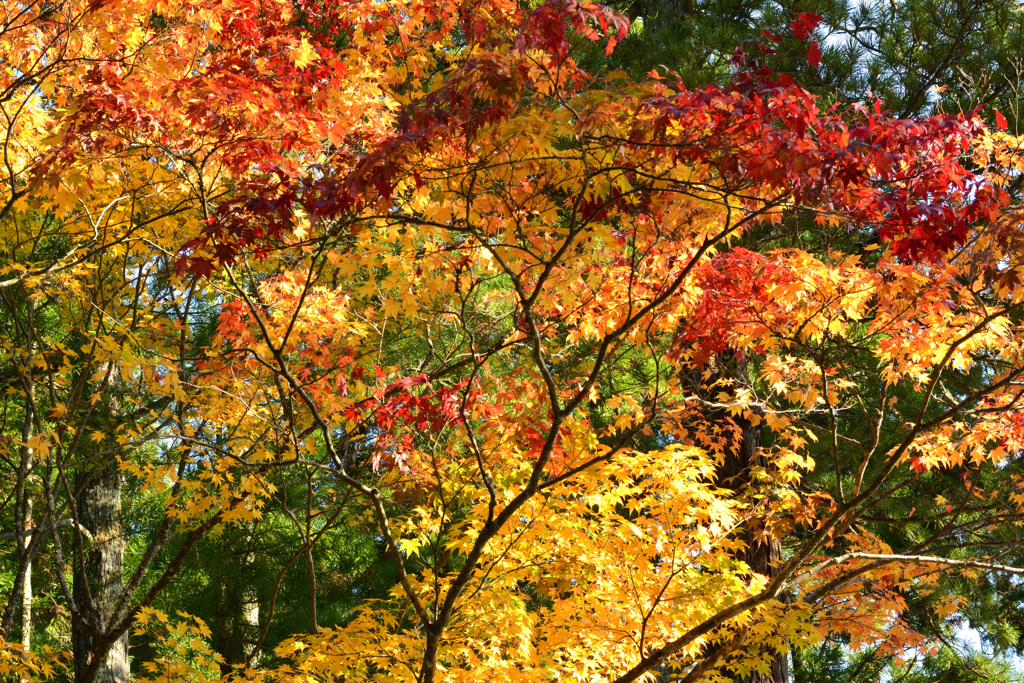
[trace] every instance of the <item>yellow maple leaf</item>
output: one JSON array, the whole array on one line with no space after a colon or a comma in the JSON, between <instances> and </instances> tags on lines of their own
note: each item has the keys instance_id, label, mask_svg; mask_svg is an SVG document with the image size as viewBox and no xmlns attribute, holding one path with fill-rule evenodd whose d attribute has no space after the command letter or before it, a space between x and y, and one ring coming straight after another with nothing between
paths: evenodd
<instances>
[{"instance_id":1,"label":"yellow maple leaf","mask_svg":"<svg viewBox=\"0 0 1024 683\"><path fill-rule=\"evenodd\" d=\"M297 68L301 69L306 67L319 59L319 55L307 39L303 36L298 46L290 50L290 55Z\"/></svg>"}]
</instances>

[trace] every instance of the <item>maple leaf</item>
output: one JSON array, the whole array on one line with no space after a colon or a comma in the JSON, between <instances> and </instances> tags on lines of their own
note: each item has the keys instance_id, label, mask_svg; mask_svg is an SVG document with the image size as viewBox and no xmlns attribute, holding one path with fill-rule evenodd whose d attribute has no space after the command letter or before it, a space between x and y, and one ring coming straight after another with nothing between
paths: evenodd
<instances>
[{"instance_id":1,"label":"maple leaf","mask_svg":"<svg viewBox=\"0 0 1024 683\"><path fill-rule=\"evenodd\" d=\"M807 59L809 64L814 68L820 67L822 55L817 42L812 42L809 47L807 53Z\"/></svg>"},{"instance_id":2,"label":"maple leaf","mask_svg":"<svg viewBox=\"0 0 1024 683\"><path fill-rule=\"evenodd\" d=\"M806 39L822 20L821 16L812 12L800 12L790 25L794 38L801 41Z\"/></svg>"},{"instance_id":3,"label":"maple leaf","mask_svg":"<svg viewBox=\"0 0 1024 683\"><path fill-rule=\"evenodd\" d=\"M320 58L319 54L305 36L302 36L298 45L291 49L290 54L292 60L297 68L302 69L308 66Z\"/></svg>"}]
</instances>

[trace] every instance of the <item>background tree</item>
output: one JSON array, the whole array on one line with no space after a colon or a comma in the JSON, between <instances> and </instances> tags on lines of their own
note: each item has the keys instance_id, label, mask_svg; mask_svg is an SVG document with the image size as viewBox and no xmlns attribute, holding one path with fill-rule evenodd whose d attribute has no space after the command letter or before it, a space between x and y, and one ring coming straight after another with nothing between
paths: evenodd
<instances>
[{"instance_id":1,"label":"background tree","mask_svg":"<svg viewBox=\"0 0 1024 683\"><path fill-rule=\"evenodd\" d=\"M635 22L624 42L628 46L601 60L595 50L584 63L625 69L637 78L654 68L675 70L689 87L726 82L735 70L733 59L738 48L757 63L791 76L807 89L822 96L826 102L856 103L877 96L898 117L926 115L936 111L965 112L980 106L999 108L1015 130L1020 102L1020 53L1024 32L1017 3L1000 0L976 3L927 0L899 4L883 3L802 2L796 5L748 0L665 2L656 1L617 5ZM815 49L803 41L804 31L793 29L793 21L806 12L821 19L813 32ZM810 51L816 50L814 59L807 60Z\"/></svg>"}]
</instances>

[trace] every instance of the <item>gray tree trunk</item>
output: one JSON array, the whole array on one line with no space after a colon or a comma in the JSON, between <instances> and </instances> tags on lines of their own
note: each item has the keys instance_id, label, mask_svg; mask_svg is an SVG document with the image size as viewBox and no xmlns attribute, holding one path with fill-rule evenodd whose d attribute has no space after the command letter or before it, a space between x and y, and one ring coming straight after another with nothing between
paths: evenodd
<instances>
[{"instance_id":1,"label":"gray tree trunk","mask_svg":"<svg viewBox=\"0 0 1024 683\"><path fill-rule=\"evenodd\" d=\"M73 650L75 665L75 683L129 683L129 674L127 633L121 636L108 649L100 638L111 628L112 612L122 590L122 573L125 545L120 516L121 498L121 476L115 460L100 465L87 482L77 504L80 524L92 535L92 543L85 546L82 566L76 568L74 579L74 599L88 624L73 622L72 629ZM95 669L95 675L89 680L90 668ZM103 658L96 666L93 661L97 657Z\"/></svg>"}]
</instances>

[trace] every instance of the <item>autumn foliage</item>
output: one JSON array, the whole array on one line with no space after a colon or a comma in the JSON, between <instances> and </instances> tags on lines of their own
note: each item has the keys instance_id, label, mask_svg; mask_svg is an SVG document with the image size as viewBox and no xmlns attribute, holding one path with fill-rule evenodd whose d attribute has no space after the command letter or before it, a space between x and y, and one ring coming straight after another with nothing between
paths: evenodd
<instances>
[{"instance_id":1,"label":"autumn foliage","mask_svg":"<svg viewBox=\"0 0 1024 683\"><path fill-rule=\"evenodd\" d=\"M1024 445L1021 221L1008 184L1024 170L1017 139L983 124L982 112L896 120L880 101L828 109L790 80L738 60L731 84L690 89L662 70L637 83L620 73L588 74L574 61L574 46L589 38L612 50L628 29L626 18L596 4L554 0L530 7L506 0L476 2L69 0L4 4L0 106L4 114L2 314L11 333L1 341L10 416L4 424L5 523L18 535L17 576L4 615L3 675L93 681L124 634L145 638L154 661L132 663L136 680L573 681L726 680L769 669L777 657L841 633L848 647L904 654L934 646L907 616L909 595L950 624L972 598L948 589L950 575L978 581L1015 569L1003 551L1019 547L1024 488L1017 460ZM250 653L227 662L203 622L159 607L198 543L231 527L258 528L273 511L290 520L299 564L335 529L347 525L378 544L395 582L332 623L318 621L314 580L308 629L271 643L266 626ZM88 591L90 558L105 542L86 521L103 464L159 513L146 518L147 543L121 566L115 588ZM73 627L90 634L88 657L69 662L56 647L25 649L14 636L24 578L45 561ZM801 14L786 39L807 41L808 60L820 59L812 15ZM920 519L915 542L896 546L887 527ZM755 550L771 547L775 555L759 567Z\"/></svg>"}]
</instances>

